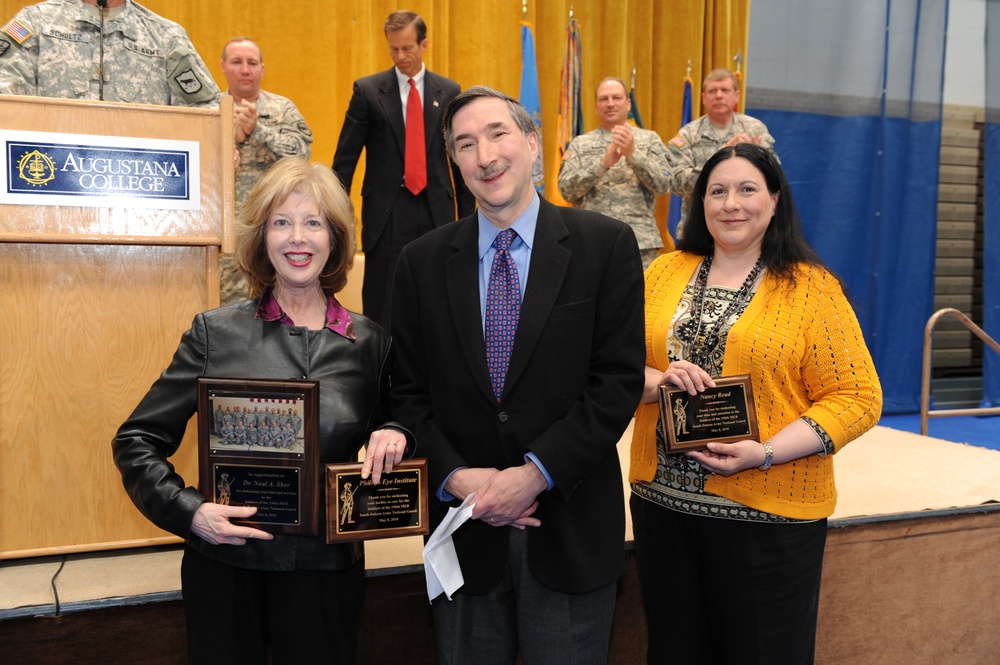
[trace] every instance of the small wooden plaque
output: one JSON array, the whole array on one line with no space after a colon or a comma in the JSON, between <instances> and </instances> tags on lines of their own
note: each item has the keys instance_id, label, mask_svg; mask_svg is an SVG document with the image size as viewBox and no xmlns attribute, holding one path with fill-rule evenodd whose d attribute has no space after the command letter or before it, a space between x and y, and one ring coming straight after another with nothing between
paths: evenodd
<instances>
[{"instance_id":1,"label":"small wooden plaque","mask_svg":"<svg viewBox=\"0 0 1000 665\"><path fill-rule=\"evenodd\" d=\"M758 424L751 382L749 374L715 379L716 386L694 396L671 385L659 385L659 399L662 423L666 437L667 453L673 453L704 449L709 442L732 442L742 440L759 440Z\"/></svg>"},{"instance_id":2,"label":"small wooden plaque","mask_svg":"<svg viewBox=\"0 0 1000 665\"><path fill-rule=\"evenodd\" d=\"M371 477L363 480L360 475L362 463L326 464L327 502L326 513L328 543L429 534L427 459L407 459L395 466L392 472L383 474L378 485L372 484Z\"/></svg>"}]
</instances>

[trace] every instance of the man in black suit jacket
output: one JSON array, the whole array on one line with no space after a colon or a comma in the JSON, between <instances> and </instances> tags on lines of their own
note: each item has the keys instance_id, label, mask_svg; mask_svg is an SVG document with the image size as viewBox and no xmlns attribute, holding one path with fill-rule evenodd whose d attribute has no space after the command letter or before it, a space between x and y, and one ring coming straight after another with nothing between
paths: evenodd
<instances>
[{"instance_id":1,"label":"man in black suit jacket","mask_svg":"<svg viewBox=\"0 0 1000 665\"><path fill-rule=\"evenodd\" d=\"M447 105L461 90L455 82L427 71L421 58L427 46L426 26L421 16L409 11L396 11L387 18L384 29L395 68L356 80L334 157L333 168L349 192L362 149L366 150L366 169L362 190L362 248L366 256L362 298L365 315L388 328L392 275L399 252L405 244L432 229L456 220L456 202L459 216L467 216L475 210L475 201L462 180L458 169L450 165L441 133L441 116ZM420 94L423 112L426 159L426 187L416 195L406 188L404 168L406 137L404 100L409 97L411 79Z\"/></svg>"},{"instance_id":2,"label":"man in black suit jacket","mask_svg":"<svg viewBox=\"0 0 1000 665\"><path fill-rule=\"evenodd\" d=\"M414 429L421 454L428 457L433 527L449 508L475 492L473 517L453 537L466 584L449 601L439 596L433 608L440 663L513 663L519 649L523 663L606 663L617 581L624 567L624 505L622 479L616 446L638 404L642 392L644 368L643 287L638 245L630 227L597 213L553 206L535 194L531 173L539 141L530 116L514 99L488 88L474 87L456 97L445 114L446 145L479 203L479 213L425 235L402 250L394 280L392 333L397 355L390 400L395 418ZM498 397L489 373L484 329L495 236L508 227L518 234L509 248L523 295L508 367Z\"/></svg>"}]
</instances>

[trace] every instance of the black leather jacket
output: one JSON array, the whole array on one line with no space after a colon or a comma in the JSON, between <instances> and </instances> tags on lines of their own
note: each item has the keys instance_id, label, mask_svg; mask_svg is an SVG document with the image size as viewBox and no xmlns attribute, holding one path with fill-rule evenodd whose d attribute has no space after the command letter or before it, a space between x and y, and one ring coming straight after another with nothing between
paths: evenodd
<instances>
[{"instance_id":1,"label":"black leather jacket","mask_svg":"<svg viewBox=\"0 0 1000 665\"><path fill-rule=\"evenodd\" d=\"M387 424L386 394L388 387L390 336L379 326L363 316L351 314L357 339L352 341L328 329L316 331L255 318L257 299L198 314L182 340L171 362L116 434L111 446L127 492L140 511L157 526L186 539L191 547L213 560L243 568L274 571L296 570L339 570L351 566L363 556L360 543L326 545L325 538L275 535L272 541L248 540L244 546L212 545L193 535L190 528L195 511L207 498L177 474L168 459L179 447L189 420L197 411L197 378L201 376L317 380L320 384L320 463L352 462L374 428ZM325 492L321 489L321 506L325 504ZM412 455L414 445L411 439L408 449Z\"/></svg>"}]
</instances>

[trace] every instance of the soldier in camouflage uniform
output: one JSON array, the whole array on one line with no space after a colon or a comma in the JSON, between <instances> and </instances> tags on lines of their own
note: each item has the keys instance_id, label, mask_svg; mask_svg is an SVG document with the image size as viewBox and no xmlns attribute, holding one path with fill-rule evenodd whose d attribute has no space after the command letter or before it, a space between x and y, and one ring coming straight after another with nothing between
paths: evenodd
<instances>
[{"instance_id":1,"label":"soldier in camouflage uniform","mask_svg":"<svg viewBox=\"0 0 1000 665\"><path fill-rule=\"evenodd\" d=\"M100 13L95 0L48 0L24 8L0 30L0 93L76 99L100 99ZM206 107L219 105L219 90L182 27L157 15L131 0L109 0L105 19L103 100L151 104Z\"/></svg>"},{"instance_id":2,"label":"soldier in camouflage uniform","mask_svg":"<svg viewBox=\"0 0 1000 665\"><path fill-rule=\"evenodd\" d=\"M260 84L264 70L261 49L247 37L236 37L229 41L223 49L221 66L230 87L226 92L234 97L234 128L240 163L235 174L235 201L237 208L242 205L250 191L267 168L280 158L287 156L300 156L309 159L312 132L293 102L282 96L262 90ZM225 254L220 257L220 299L223 306L250 297L245 279L236 266L232 255Z\"/></svg>"},{"instance_id":3,"label":"soldier in camouflage uniform","mask_svg":"<svg viewBox=\"0 0 1000 665\"><path fill-rule=\"evenodd\" d=\"M734 112L739 98L739 87L735 76L729 69L720 68L710 71L703 82L702 103L708 113L681 128L679 132L668 144L669 169L671 173L670 189L673 194L683 197L682 214L676 234L680 237L691 207L691 195L703 164L721 148L739 143L755 143L774 153L774 140L764 123L752 117Z\"/></svg>"},{"instance_id":4,"label":"soldier in camouflage uniform","mask_svg":"<svg viewBox=\"0 0 1000 665\"><path fill-rule=\"evenodd\" d=\"M631 105L626 87L622 80L610 77L603 80L598 86L595 106L601 127L577 137L570 144L564 156L558 179L559 193L575 207L599 212L631 225L638 242L645 269L664 245L655 219L655 197L666 193L670 189L666 146L655 132L630 126L627 121Z\"/></svg>"}]
</instances>

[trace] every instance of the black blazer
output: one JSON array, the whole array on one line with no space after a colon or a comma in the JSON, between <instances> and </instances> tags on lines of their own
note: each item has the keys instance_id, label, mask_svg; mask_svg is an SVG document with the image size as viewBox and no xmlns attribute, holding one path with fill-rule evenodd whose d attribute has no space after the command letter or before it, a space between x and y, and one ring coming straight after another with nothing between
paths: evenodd
<instances>
[{"instance_id":1,"label":"black blazer","mask_svg":"<svg viewBox=\"0 0 1000 665\"><path fill-rule=\"evenodd\" d=\"M366 150L366 170L361 192L362 200L362 249L371 250L385 229L397 197L404 185L405 128L398 80L393 69L356 80L335 153L332 167L349 193L362 148ZM442 134L442 119L446 106L460 91L459 85L448 79L425 70L423 102L428 179L426 192L434 226L439 226L456 220L456 197L459 218L471 214L475 209L475 200L466 186L459 170L449 160Z\"/></svg>"},{"instance_id":2,"label":"black blazer","mask_svg":"<svg viewBox=\"0 0 1000 665\"><path fill-rule=\"evenodd\" d=\"M632 228L597 213L557 207L542 200L523 302L504 391L499 405L493 394L486 364L478 281L477 219L475 215L427 234L403 248L393 286L392 333L397 355L389 401L393 417L413 431L428 462L432 494L457 467L508 467L523 464L526 451L534 452L553 478L555 489L541 493L536 514L543 525L527 529L530 568L540 583L562 592L587 592L614 581L624 567L624 503L621 472L616 446L639 402L643 388L645 354L641 260ZM483 593L499 583L506 560L509 528L494 528L478 520L467 524L454 536L465 579L464 592ZM435 528L449 507L433 498L431 523Z\"/></svg>"}]
</instances>

